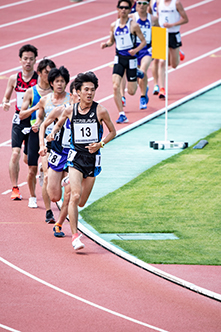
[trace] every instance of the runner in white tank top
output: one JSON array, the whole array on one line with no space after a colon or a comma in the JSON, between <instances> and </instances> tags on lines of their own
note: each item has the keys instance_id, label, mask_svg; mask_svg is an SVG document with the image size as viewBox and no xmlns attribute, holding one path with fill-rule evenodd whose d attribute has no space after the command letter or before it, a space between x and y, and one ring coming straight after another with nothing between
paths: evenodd
<instances>
[{"instance_id":1,"label":"runner in white tank top","mask_svg":"<svg viewBox=\"0 0 221 332\"><path fill-rule=\"evenodd\" d=\"M182 46L180 32L180 25L188 23L188 18L186 13L180 1L178 0L157 0L157 7L158 17L159 23L162 28L167 28L169 33L169 45L168 64L174 68L178 66L180 59L180 46ZM160 87L159 98L165 99L165 61L160 59L159 64L159 83Z\"/></svg>"}]
</instances>

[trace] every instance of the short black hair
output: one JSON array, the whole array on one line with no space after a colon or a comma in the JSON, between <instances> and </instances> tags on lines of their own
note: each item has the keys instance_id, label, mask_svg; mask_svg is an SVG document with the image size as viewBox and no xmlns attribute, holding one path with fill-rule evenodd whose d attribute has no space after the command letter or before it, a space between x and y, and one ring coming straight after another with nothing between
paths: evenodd
<instances>
[{"instance_id":1,"label":"short black hair","mask_svg":"<svg viewBox=\"0 0 221 332\"><path fill-rule=\"evenodd\" d=\"M117 5L117 9L118 7L119 9L121 2L127 2L129 7L130 7L131 10L132 4L130 0L119 0Z\"/></svg>"},{"instance_id":2,"label":"short black hair","mask_svg":"<svg viewBox=\"0 0 221 332\"><path fill-rule=\"evenodd\" d=\"M98 79L94 73L90 71L89 72L83 73L79 73L76 77L74 81L74 86L76 90L81 90L83 83L88 82L92 82L94 84L95 90L98 88Z\"/></svg>"},{"instance_id":3,"label":"short black hair","mask_svg":"<svg viewBox=\"0 0 221 332\"><path fill-rule=\"evenodd\" d=\"M75 81L72 81L70 85L70 92L72 95L74 88L75 90Z\"/></svg>"},{"instance_id":4,"label":"short black hair","mask_svg":"<svg viewBox=\"0 0 221 332\"><path fill-rule=\"evenodd\" d=\"M22 58L23 53L26 52L33 52L36 58L38 55L38 49L34 46L30 44L25 44L27 45L23 45L19 50L19 57Z\"/></svg>"},{"instance_id":5,"label":"short black hair","mask_svg":"<svg viewBox=\"0 0 221 332\"><path fill-rule=\"evenodd\" d=\"M52 68L56 68L56 66L54 62L52 60L48 59L44 59L40 61L37 68L37 72L40 72L40 74L43 70L44 69L48 66L52 69Z\"/></svg>"},{"instance_id":6,"label":"short black hair","mask_svg":"<svg viewBox=\"0 0 221 332\"><path fill-rule=\"evenodd\" d=\"M63 66L62 65L59 69L57 68L52 68L50 72L49 71L48 80L49 84L53 83L55 79L61 76L62 77L63 77L67 85L69 83L70 77L69 71Z\"/></svg>"}]
</instances>

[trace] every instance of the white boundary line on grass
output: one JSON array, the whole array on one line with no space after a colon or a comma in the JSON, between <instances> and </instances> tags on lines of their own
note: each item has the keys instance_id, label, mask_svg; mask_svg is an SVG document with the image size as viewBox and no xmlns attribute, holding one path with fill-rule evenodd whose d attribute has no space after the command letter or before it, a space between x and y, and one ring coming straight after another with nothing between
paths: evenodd
<instances>
[{"instance_id":1,"label":"white boundary line on grass","mask_svg":"<svg viewBox=\"0 0 221 332\"><path fill-rule=\"evenodd\" d=\"M100 245L118 256L132 263L137 266L142 268L158 276L190 290L195 292L199 294L221 302L221 294L211 291L201 287L182 279L163 271L148 264L118 248L112 244L104 240L85 227L79 220L78 224L78 228L81 232ZM214 88L221 85L221 80L219 80L201 89L196 92L189 95L170 105L167 111L169 111ZM164 108L122 129L118 131L115 139L121 135L122 135L161 115L166 112Z\"/></svg>"}]
</instances>

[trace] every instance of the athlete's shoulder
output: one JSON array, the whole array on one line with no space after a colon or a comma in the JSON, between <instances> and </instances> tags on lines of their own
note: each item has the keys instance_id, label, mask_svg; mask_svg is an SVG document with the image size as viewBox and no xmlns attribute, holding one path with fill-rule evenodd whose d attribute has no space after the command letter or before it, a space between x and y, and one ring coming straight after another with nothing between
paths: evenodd
<instances>
[{"instance_id":1,"label":"athlete's shoulder","mask_svg":"<svg viewBox=\"0 0 221 332\"><path fill-rule=\"evenodd\" d=\"M9 77L8 81L11 86L15 87L17 83L17 80L18 74L13 74Z\"/></svg>"},{"instance_id":2,"label":"athlete's shoulder","mask_svg":"<svg viewBox=\"0 0 221 332\"><path fill-rule=\"evenodd\" d=\"M107 109L102 105L98 103L95 104L97 104L96 107L97 105L96 111L97 109L97 115L102 118L102 114L103 116L106 112L107 114Z\"/></svg>"}]
</instances>

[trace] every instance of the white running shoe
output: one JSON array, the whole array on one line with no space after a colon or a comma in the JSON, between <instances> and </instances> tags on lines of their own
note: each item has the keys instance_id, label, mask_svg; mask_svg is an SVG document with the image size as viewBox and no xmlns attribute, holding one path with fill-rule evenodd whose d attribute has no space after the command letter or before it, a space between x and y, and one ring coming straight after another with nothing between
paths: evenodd
<instances>
[{"instance_id":1,"label":"white running shoe","mask_svg":"<svg viewBox=\"0 0 221 332\"><path fill-rule=\"evenodd\" d=\"M29 200L28 207L31 208L37 208L38 207L37 202L37 201L36 197L30 197Z\"/></svg>"},{"instance_id":2,"label":"white running shoe","mask_svg":"<svg viewBox=\"0 0 221 332\"><path fill-rule=\"evenodd\" d=\"M39 171L39 183L41 187L43 186L44 178L44 173L42 167L42 163L39 163L38 169Z\"/></svg>"},{"instance_id":3,"label":"white running shoe","mask_svg":"<svg viewBox=\"0 0 221 332\"><path fill-rule=\"evenodd\" d=\"M68 176L64 177L61 182L61 186L65 187L66 186L70 184L69 178L69 174Z\"/></svg>"},{"instance_id":4,"label":"white running shoe","mask_svg":"<svg viewBox=\"0 0 221 332\"><path fill-rule=\"evenodd\" d=\"M80 237L83 235L80 235L72 241L72 246L73 246L75 250L79 250L84 248L86 246L80 241Z\"/></svg>"}]
</instances>

